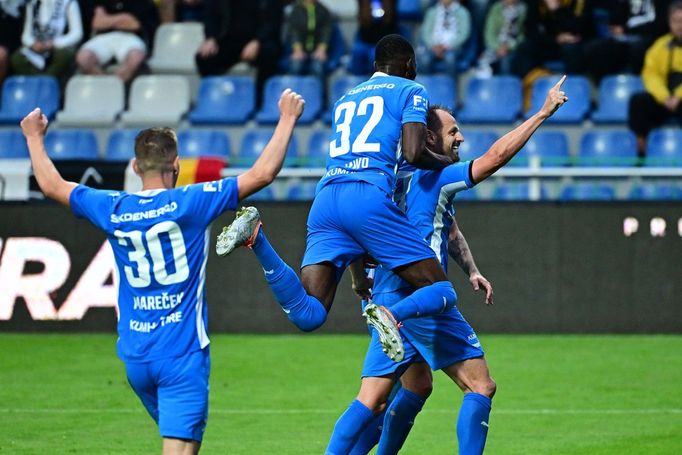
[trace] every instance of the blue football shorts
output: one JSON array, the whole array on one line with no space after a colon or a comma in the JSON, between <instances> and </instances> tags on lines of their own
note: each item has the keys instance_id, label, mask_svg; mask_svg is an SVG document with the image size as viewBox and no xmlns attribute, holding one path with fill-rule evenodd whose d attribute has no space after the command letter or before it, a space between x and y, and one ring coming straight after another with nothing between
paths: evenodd
<instances>
[{"instance_id":1,"label":"blue football shorts","mask_svg":"<svg viewBox=\"0 0 682 455\"><path fill-rule=\"evenodd\" d=\"M162 437L202 441L207 421L210 366L209 347L202 350L191 352L183 356L142 363L125 363L128 381L153 419L157 422Z\"/></svg>"},{"instance_id":2,"label":"blue football shorts","mask_svg":"<svg viewBox=\"0 0 682 455\"><path fill-rule=\"evenodd\" d=\"M397 363L393 361L384 353L376 330L371 329L371 340L369 344L362 372L362 377L376 377L395 374L399 376L404 372L411 363L422 362L427 362L432 370L439 370L455 363L469 359L483 357L484 352L473 329L464 318L456 307L450 310L433 316L418 318L411 318L404 321L400 331L404 346L405 355L402 361ZM374 294L373 299L374 303L385 306L389 308L412 293L413 288L404 288L396 291Z\"/></svg>"},{"instance_id":3,"label":"blue football shorts","mask_svg":"<svg viewBox=\"0 0 682 455\"><path fill-rule=\"evenodd\" d=\"M301 266L330 262L336 266L340 275L350 263L367 253L387 268L391 270L397 267L430 258L436 257L428 244L421 237L416 227L410 223L405 215L385 192L373 184L360 181L351 183L329 184L320 189L313 202L307 222L307 247Z\"/></svg>"}]
</instances>

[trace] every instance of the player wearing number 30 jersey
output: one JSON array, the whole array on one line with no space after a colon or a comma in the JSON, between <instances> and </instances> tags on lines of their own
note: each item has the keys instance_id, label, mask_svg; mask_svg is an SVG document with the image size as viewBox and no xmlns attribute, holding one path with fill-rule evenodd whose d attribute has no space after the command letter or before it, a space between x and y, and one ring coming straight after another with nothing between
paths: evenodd
<instances>
[{"instance_id":1,"label":"player wearing number 30 jersey","mask_svg":"<svg viewBox=\"0 0 682 455\"><path fill-rule=\"evenodd\" d=\"M280 118L272 138L253 167L238 177L175 188L180 165L175 132L167 128L152 128L140 132L136 138L133 168L142 180L143 190L137 193L97 190L63 180L45 152L44 137L48 121L37 108L21 122L38 184L47 196L71 208L75 215L87 219L106 233L113 250L119 281L118 307L119 311L117 350L126 367L128 381L158 425L163 441L163 452L169 454L190 454L199 452L208 414L208 386L210 367L206 298L204 292L209 244L209 225L222 212L235 209L239 201L269 184L280 170L296 122L303 110L303 99L287 89L279 100Z\"/></svg>"}]
</instances>

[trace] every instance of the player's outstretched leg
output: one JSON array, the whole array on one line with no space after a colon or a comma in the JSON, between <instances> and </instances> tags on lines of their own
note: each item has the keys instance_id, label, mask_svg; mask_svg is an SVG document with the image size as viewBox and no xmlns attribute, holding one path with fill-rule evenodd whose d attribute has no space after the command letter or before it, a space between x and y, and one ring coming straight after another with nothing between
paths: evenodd
<instances>
[{"instance_id":1,"label":"player's outstretched leg","mask_svg":"<svg viewBox=\"0 0 682 455\"><path fill-rule=\"evenodd\" d=\"M303 331L311 331L320 327L326 321L327 311L320 301L306 293L297 274L282 260L268 241L263 231L259 211L254 207L246 207L237 212L235 221L225 228L218 237L216 251L218 255L223 256L228 254L239 246L245 246L253 250L262 266L265 278L276 299L291 322Z\"/></svg>"},{"instance_id":2,"label":"player's outstretched leg","mask_svg":"<svg viewBox=\"0 0 682 455\"><path fill-rule=\"evenodd\" d=\"M457 296L453 286L449 281L439 281L432 284L420 288L415 291L409 296L390 307L390 312L396 320L400 322L412 318L429 316L442 313L454 307L457 300Z\"/></svg>"},{"instance_id":3,"label":"player's outstretched leg","mask_svg":"<svg viewBox=\"0 0 682 455\"><path fill-rule=\"evenodd\" d=\"M399 362L403 360L404 356L404 350L402 340L399 331L399 327L396 321L389 311L385 307L377 305L370 301L364 308L363 315L367 318L367 323L373 326L377 330L383 350L392 360Z\"/></svg>"}]
</instances>

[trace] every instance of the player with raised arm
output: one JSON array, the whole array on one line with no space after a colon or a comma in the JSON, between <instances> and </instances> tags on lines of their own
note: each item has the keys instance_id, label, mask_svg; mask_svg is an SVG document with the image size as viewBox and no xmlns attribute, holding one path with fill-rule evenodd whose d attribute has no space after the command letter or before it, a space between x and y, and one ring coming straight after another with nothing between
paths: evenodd
<instances>
[{"instance_id":1,"label":"player with raised arm","mask_svg":"<svg viewBox=\"0 0 682 455\"><path fill-rule=\"evenodd\" d=\"M282 260L268 242L260 225L260 216L255 208L249 207L238 213L237 218L218 238L217 253L224 256L238 246L245 245L253 249L265 272L265 277L277 300L295 325L305 331L314 330L323 324L331 307L339 279L347 266L367 252L387 268L392 270L412 285L417 291L389 310L369 304L365 312L369 323L377 328L384 348L390 357L398 360L402 359L402 348L396 322L412 317L445 311L455 305L456 295L433 252L391 198L398 163L404 158L417 167L439 169L453 163L451 158L433 153L424 146L428 105L426 92L422 86L414 82L416 71L414 51L410 43L398 35L388 35L380 40L376 47L375 75L347 92L334 105L332 131L326 171L320 182L308 218L307 248L302 262L301 279ZM371 412L366 409L358 411L371 417Z\"/></svg>"},{"instance_id":2,"label":"player with raised arm","mask_svg":"<svg viewBox=\"0 0 682 455\"><path fill-rule=\"evenodd\" d=\"M136 137L133 168L142 180L143 190L136 193L92 189L63 179L46 153L44 143L48 120L37 108L22 120L21 126L27 141L36 180L46 196L70 208L77 217L85 218L105 232L112 248L119 278L118 303L119 311L117 353L125 364L128 381L159 428L165 454L195 454L199 451L208 415L208 386L210 366L206 300L204 290L210 235L210 223L223 212L235 209L239 201L271 183L280 170L297 120L303 111L304 102L300 95L287 89L279 100L280 118L271 139L254 165L238 177L174 188L179 172L176 133L167 127L142 130Z\"/></svg>"},{"instance_id":3,"label":"player with raised arm","mask_svg":"<svg viewBox=\"0 0 682 455\"><path fill-rule=\"evenodd\" d=\"M327 449L327 455L349 454L366 430L368 422L351 411L361 405L376 414L385 413L377 454L393 454L399 451L430 392L431 369L441 370L457 384L464 394L457 424L459 453L463 455L482 454L485 445L492 399L497 386L490 376L483 350L475 333L456 307L440 314L404 321L400 331L404 339L405 357L401 362L391 362L383 355L377 332L373 331L364 364L360 391L346 412L337 421ZM502 137L482 156L472 161L459 162L458 148L464 138L452 113L444 107L434 106L429 111L427 146L453 158L454 164L438 171L416 170L407 184L403 183L406 193L403 199L408 219L419 229L419 235L429 243L446 269L448 252L467 270L476 270L468 245L451 232L454 221L454 201L456 193L483 181L503 166L521 149L539 126L568 100L561 88L565 75L549 92L541 109L522 124ZM390 309L413 291L410 285L390 271L380 267L376 271L371 298ZM368 284L362 267L354 264L351 268L355 290L367 289ZM401 377L402 387L386 409L386 403L395 383ZM492 304L492 293L487 293L485 303ZM454 237L455 242L448 242L448 237ZM365 450L370 448L364 440ZM363 453L358 449L354 454Z\"/></svg>"}]
</instances>

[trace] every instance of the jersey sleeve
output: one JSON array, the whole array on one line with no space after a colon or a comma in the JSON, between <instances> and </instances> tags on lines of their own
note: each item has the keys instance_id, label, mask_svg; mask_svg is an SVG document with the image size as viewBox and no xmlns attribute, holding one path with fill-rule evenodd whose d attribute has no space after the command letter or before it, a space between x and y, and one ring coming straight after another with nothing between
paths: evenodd
<instances>
[{"instance_id":1,"label":"jersey sleeve","mask_svg":"<svg viewBox=\"0 0 682 455\"><path fill-rule=\"evenodd\" d=\"M84 218L88 220L97 227L106 231L109 224L115 198L119 193L115 191L94 189L83 185L78 185L71 193L69 201L71 209L75 216L79 218Z\"/></svg>"},{"instance_id":2,"label":"jersey sleeve","mask_svg":"<svg viewBox=\"0 0 682 455\"><path fill-rule=\"evenodd\" d=\"M193 184L186 187L187 196L192 207L192 212L203 219L206 222L210 222L227 210L236 210L238 202L238 189L236 176L224 179L202 183Z\"/></svg>"},{"instance_id":3,"label":"jersey sleeve","mask_svg":"<svg viewBox=\"0 0 682 455\"><path fill-rule=\"evenodd\" d=\"M462 183L461 190L472 188L474 185L471 172L473 161L465 161L448 166L441 172L441 186L456 183Z\"/></svg>"},{"instance_id":4,"label":"jersey sleeve","mask_svg":"<svg viewBox=\"0 0 682 455\"><path fill-rule=\"evenodd\" d=\"M428 96L425 88L421 84L413 83L407 86L406 86L403 92L403 98L401 123L403 124L415 122L426 124L427 115L429 106Z\"/></svg>"}]
</instances>

